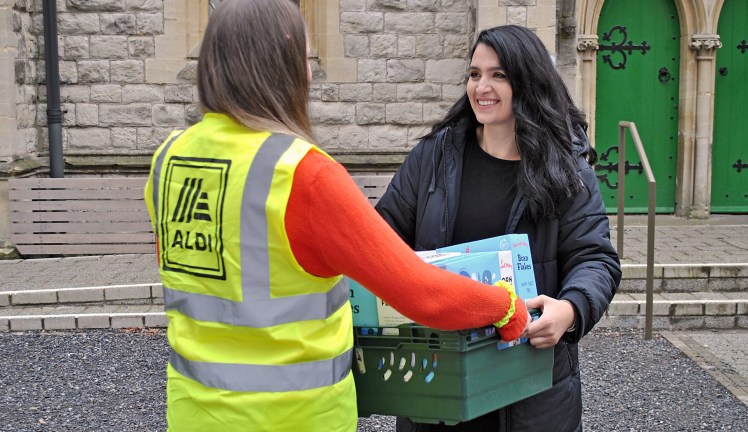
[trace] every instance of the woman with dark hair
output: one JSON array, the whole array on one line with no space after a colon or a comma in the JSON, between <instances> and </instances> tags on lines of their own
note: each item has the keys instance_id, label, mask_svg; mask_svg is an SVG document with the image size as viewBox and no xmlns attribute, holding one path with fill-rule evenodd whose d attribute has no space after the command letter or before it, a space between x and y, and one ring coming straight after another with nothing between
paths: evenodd
<instances>
[{"instance_id":1,"label":"woman with dark hair","mask_svg":"<svg viewBox=\"0 0 748 432\"><path fill-rule=\"evenodd\" d=\"M186 130L173 132L154 154L145 194L155 233L168 324L167 339L172 348L167 369L167 420L170 431L355 431L357 426L356 396L351 369L353 354L352 313L344 274L350 276L411 319L425 325L448 330L478 327L496 323L504 340L514 340L523 332L529 315L512 290L482 284L424 263L379 217L342 166L313 144L307 106L310 79L305 28L299 9L288 0L225 0L214 12L207 26L198 61L198 92L205 115L200 122Z\"/></svg>"},{"instance_id":2,"label":"woman with dark hair","mask_svg":"<svg viewBox=\"0 0 748 432\"><path fill-rule=\"evenodd\" d=\"M528 431L551 430L559 432L581 430L581 391L577 343L599 320L612 299L621 277L620 261L609 239L609 224L592 166L596 159L595 151L589 146L584 118L574 105L541 40L525 27L509 25L481 31L472 50L466 92L411 152L375 208L414 250L426 250L511 233L526 233L529 237L539 296L526 301L527 308L542 308L542 317L528 325L525 335L538 348L556 346L552 389L474 420L453 426L417 424L404 417L397 420L397 431Z\"/></svg>"}]
</instances>

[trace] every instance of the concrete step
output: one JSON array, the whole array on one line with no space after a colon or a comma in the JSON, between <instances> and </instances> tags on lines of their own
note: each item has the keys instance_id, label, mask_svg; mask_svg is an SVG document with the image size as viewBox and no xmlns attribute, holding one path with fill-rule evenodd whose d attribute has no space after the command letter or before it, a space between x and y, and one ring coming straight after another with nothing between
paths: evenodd
<instances>
[{"instance_id":1,"label":"concrete step","mask_svg":"<svg viewBox=\"0 0 748 432\"><path fill-rule=\"evenodd\" d=\"M653 292L658 293L717 292L728 292L741 291L748 292L748 263L690 263L686 264L654 264L653 269ZM644 293L646 288L647 269L646 264L632 264L622 263L622 281L618 293Z\"/></svg>"},{"instance_id":2,"label":"concrete step","mask_svg":"<svg viewBox=\"0 0 748 432\"><path fill-rule=\"evenodd\" d=\"M104 328L151 327L166 327L168 323L162 305L105 305L103 306L56 306L38 307L6 308L0 309L0 330L22 331L29 330L50 330Z\"/></svg>"},{"instance_id":3,"label":"concrete step","mask_svg":"<svg viewBox=\"0 0 748 432\"><path fill-rule=\"evenodd\" d=\"M96 304L105 305L148 304L159 305L163 304L163 290L161 282L150 284L138 284L95 286L72 288L29 289L0 291L0 310L10 307L63 305L79 305Z\"/></svg>"},{"instance_id":4,"label":"concrete step","mask_svg":"<svg viewBox=\"0 0 748 432\"><path fill-rule=\"evenodd\" d=\"M146 327L164 327L168 324L163 309L163 291L160 283L109 286L15 291L0 292L0 330L11 330ZM657 330L713 329L748 328L748 291L692 291L694 292L656 293L653 297L653 328ZM608 327L644 328L646 309L646 295L642 293L618 293L598 326Z\"/></svg>"},{"instance_id":5,"label":"concrete step","mask_svg":"<svg viewBox=\"0 0 748 432\"><path fill-rule=\"evenodd\" d=\"M0 291L0 307L28 305L81 304L99 303L104 304L163 304L163 291L161 283L149 283L95 286L87 286L75 288L60 288L38 289L19 288ZM748 294L748 263L721 264L660 264L654 265L653 291L658 294L679 293L723 292L727 294L738 292ZM617 294L645 293L647 268L645 264L622 264L623 278Z\"/></svg>"},{"instance_id":6,"label":"concrete step","mask_svg":"<svg viewBox=\"0 0 748 432\"><path fill-rule=\"evenodd\" d=\"M163 307L163 290L160 282L151 284L137 284L30 290L12 290L0 292L0 330L78 329L92 328L155 327L164 327L168 324Z\"/></svg>"},{"instance_id":7,"label":"concrete step","mask_svg":"<svg viewBox=\"0 0 748 432\"><path fill-rule=\"evenodd\" d=\"M658 293L653 295L652 310L652 328L656 330L674 331L679 330L718 329L748 329L748 292L743 291L735 292L719 292L703 291L701 292L675 293ZM644 328L646 315L646 294L637 294L618 293L598 325L605 327L630 328Z\"/></svg>"}]
</instances>

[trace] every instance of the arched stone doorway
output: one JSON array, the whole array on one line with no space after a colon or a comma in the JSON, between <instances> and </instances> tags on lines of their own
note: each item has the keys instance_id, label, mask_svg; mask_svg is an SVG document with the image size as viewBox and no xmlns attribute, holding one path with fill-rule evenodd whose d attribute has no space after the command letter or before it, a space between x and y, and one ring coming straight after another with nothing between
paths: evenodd
<instances>
[{"instance_id":1,"label":"arched stone doorway","mask_svg":"<svg viewBox=\"0 0 748 432\"><path fill-rule=\"evenodd\" d=\"M672 0L627 0L626 2L608 1L603 6L598 24L599 43L596 64L597 71L596 90L596 125L595 140L600 160L595 168L604 202L610 211L616 211L621 181L626 178L625 208L627 213L647 213L648 185L642 160L633 146L629 145L625 155L621 153L618 144L618 123L622 120L634 122L641 137L648 161L656 178L656 210L660 213L673 213L675 206L675 182L677 157L679 68L679 28L678 15ZM618 162L622 157L625 161L625 173L618 172Z\"/></svg>"},{"instance_id":2,"label":"arched stone doorway","mask_svg":"<svg viewBox=\"0 0 748 432\"><path fill-rule=\"evenodd\" d=\"M676 73L679 78L677 104L677 149L676 176L674 196L674 211L677 215L706 218L709 214L709 202L710 152L713 120L714 52L720 47L719 36L715 35L717 12L722 7L722 0L714 2L699 0L674 0L680 32L678 47L678 69ZM594 138L597 134L596 114L597 110L596 87L598 68L597 59L602 37L598 32L600 14L606 1L622 1L618 0L582 0L577 4L578 12L577 16L579 68L580 84L578 95L580 106L587 115L590 123L590 136L596 146Z\"/></svg>"}]
</instances>

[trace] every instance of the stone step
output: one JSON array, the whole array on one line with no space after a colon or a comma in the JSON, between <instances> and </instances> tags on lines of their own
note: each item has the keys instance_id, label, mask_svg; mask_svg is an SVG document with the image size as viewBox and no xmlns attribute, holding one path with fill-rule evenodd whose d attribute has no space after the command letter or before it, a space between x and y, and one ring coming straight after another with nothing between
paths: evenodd
<instances>
[{"instance_id":1,"label":"stone step","mask_svg":"<svg viewBox=\"0 0 748 432\"><path fill-rule=\"evenodd\" d=\"M0 330L22 331L27 330L50 330L104 328L151 327L166 327L168 322L162 305L104 305L100 306L58 306L0 309Z\"/></svg>"},{"instance_id":2,"label":"stone step","mask_svg":"<svg viewBox=\"0 0 748 432\"><path fill-rule=\"evenodd\" d=\"M653 295L652 310L652 328L656 330L674 331L679 330L748 328L748 292L691 292L687 293L658 293ZM620 293L615 296L613 301L598 325L605 327L634 328L644 328L646 315L646 294L632 294Z\"/></svg>"},{"instance_id":3,"label":"stone step","mask_svg":"<svg viewBox=\"0 0 748 432\"><path fill-rule=\"evenodd\" d=\"M38 305L110 304L163 304L163 289L161 283L91 286L74 288L20 289L0 291L0 309L10 306ZM748 264L744 263L722 264L670 264L654 266L653 291L657 293L696 293L705 292L744 293L748 294ZM646 264L622 264L623 278L617 294L645 293L646 285Z\"/></svg>"},{"instance_id":4,"label":"stone step","mask_svg":"<svg viewBox=\"0 0 748 432\"><path fill-rule=\"evenodd\" d=\"M161 304L70 304L61 303L41 306L30 304L0 307L0 330L10 330L14 331L31 330L142 327L165 327L168 322ZM693 329L719 329L748 328L748 293L741 292L733 293L698 292L694 293L677 293L655 294L653 298L653 329L667 331ZM642 294L617 294L598 326L606 327L645 328L646 296ZM65 291L63 298L71 294Z\"/></svg>"},{"instance_id":5,"label":"stone step","mask_svg":"<svg viewBox=\"0 0 748 432\"><path fill-rule=\"evenodd\" d=\"M653 269L653 291L657 293L680 293L709 291L714 292L728 292L741 291L748 292L748 263L725 263L721 264L709 263L690 263L688 264L654 264ZM624 264L622 266L622 281L617 293L645 293L646 287L647 268L645 264Z\"/></svg>"},{"instance_id":6,"label":"stone step","mask_svg":"<svg viewBox=\"0 0 748 432\"><path fill-rule=\"evenodd\" d=\"M88 305L92 304L111 305L144 304L163 305L163 289L160 283L140 284L96 286L73 288L58 288L31 290L16 290L0 291L0 311L7 308L13 308L29 306L72 305Z\"/></svg>"}]
</instances>

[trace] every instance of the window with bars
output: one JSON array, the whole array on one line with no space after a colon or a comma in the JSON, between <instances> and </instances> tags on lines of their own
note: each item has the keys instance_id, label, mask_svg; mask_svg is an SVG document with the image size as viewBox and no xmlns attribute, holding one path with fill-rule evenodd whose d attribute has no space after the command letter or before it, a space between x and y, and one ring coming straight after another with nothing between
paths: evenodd
<instances>
[{"instance_id":1,"label":"window with bars","mask_svg":"<svg viewBox=\"0 0 748 432\"><path fill-rule=\"evenodd\" d=\"M309 34L310 38L311 58L317 58L317 48L318 44L316 38L316 10L312 7L310 7L310 2L303 0L289 0L302 10L301 11L308 26ZM209 14L212 14L215 9L221 4L223 0L208 0Z\"/></svg>"},{"instance_id":2,"label":"window with bars","mask_svg":"<svg viewBox=\"0 0 748 432\"><path fill-rule=\"evenodd\" d=\"M208 1L209 9L209 13L211 13L221 4L222 0L210 0Z\"/></svg>"},{"instance_id":3,"label":"window with bars","mask_svg":"<svg viewBox=\"0 0 748 432\"><path fill-rule=\"evenodd\" d=\"M220 5L223 0L208 0L209 8L209 12L212 13L214 9ZM300 6L300 4L301 0L289 0L293 3L298 6Z\"/></svg>"}]
</instances>

